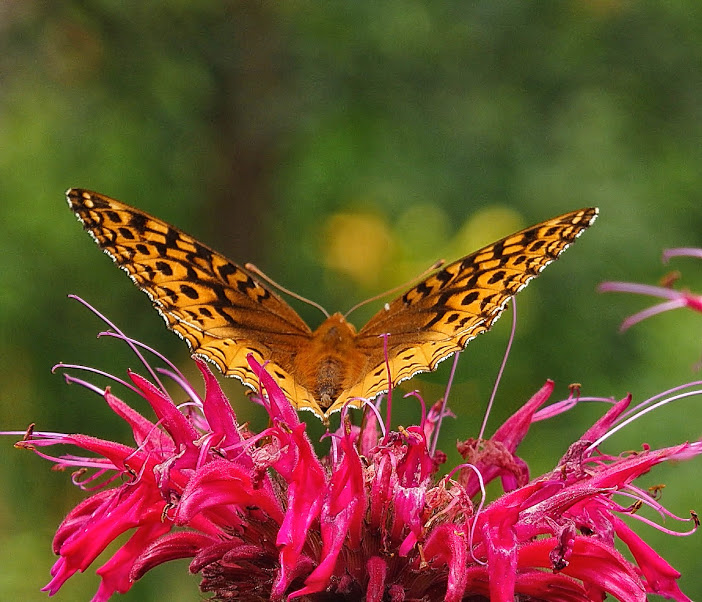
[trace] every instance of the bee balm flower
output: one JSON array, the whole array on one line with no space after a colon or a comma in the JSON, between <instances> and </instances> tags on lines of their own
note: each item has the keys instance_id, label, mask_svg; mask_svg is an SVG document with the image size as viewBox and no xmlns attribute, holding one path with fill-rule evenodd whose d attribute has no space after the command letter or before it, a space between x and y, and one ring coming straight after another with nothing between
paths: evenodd
<instances>
[{"instance_id":1,"label":"bee balm flower","mask_svg":"<svg viewBox=\"0 0 702 602\"><path fill-rule=\"evenodd\" d=\"M53 596L74 573L85 570L122 533L132 535L97 571L102 580L93 600L102 601L127 590L153 567L177 558L191 558L190 570L201 575L200 589L222 600L491 600L495 601L532 600L585 601L602 599L608 594L620 600L643 601L650 592L676 600L688 600L675 583L680 575L627 524L643 504L671 517L655 498L634 486L635 479L660 462L687 459L700 453L699 442L612 456L597 449L632 401L628 397L615 404L543 475L530 479L527 463L515 453L533 422L564 410L568 405L544 406L554 387L550 380L489 439L461 441L459 450L467 462L440 476L439 469L446 456L427 443L437 421L435 410L417 424L392 430L369 408L360 427L351 425L344 412L339 429L327 437L325 455L316 451L300 419L266 368L250 358L250 366L261 382L261 400L269 417L269 427L256 433L240 422L208 367L195 359L205 384L202 395L172 365L161 371L186 393L189 401L178 407L147 363L149 379L131 371L122 385L148 402L155 417L144 417L107 388L101 389L69 376L100 394L116 415L130 425L134 441L126 445L89 436L29 431L18 447L31 449L63 468L77 468L74 480L91 494L62 521L53 542L58 558L45 591ZM485 500L484 485L499 476L505 492L490 503ZM46 449L58 444L69 444L90 455L49 455ZM113 334L139 353L143 347L112 326ZM617 544L629 549L629 559L617 550Z\"/></svg>"}]
</instances>

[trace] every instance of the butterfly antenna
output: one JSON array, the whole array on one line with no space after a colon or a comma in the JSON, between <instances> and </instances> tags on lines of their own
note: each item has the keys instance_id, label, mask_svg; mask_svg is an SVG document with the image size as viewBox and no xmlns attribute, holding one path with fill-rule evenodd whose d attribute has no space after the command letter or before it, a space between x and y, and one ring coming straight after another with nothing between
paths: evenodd
<instances>
[{"instance_id":1,"label":"butterfly antenna","mask_svg":"<svg viewBox=\"0 0 702 602\"><path fill-rule=\"evenodd\" d=\"M328 318L330 315L326 309L321 305L286 288L279 284L260 270L253 263L246 263L244 267L249 271L258 276L275 288L284 293L292 297L308 304L318 309Z\"/></svg>"},{"instance_id":2,"label":"butterfly antenna","mask_svg":"<svg viewBox=\"0 0 702 602\"><path fill-rule=\"evenodd\" d=\"M445 259L440 259L420 274L406 282L391 289L385 291L370 298L364 300L355 305L344 314L344 318L348 318L350 314L366 304L370 303L394 293L407 288L418 280L426 276L435 270L441 267L445 263Z\"/></svg>"}]
</instances>

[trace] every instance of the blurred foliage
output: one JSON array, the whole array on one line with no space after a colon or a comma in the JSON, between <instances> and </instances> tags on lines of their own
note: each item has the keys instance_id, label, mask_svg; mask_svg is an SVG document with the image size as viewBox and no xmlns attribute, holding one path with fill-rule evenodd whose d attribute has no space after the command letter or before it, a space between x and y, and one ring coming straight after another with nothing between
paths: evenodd
<instances>
[{"instance_id":1,"label":"blurred foliage","mask_svg":"<svg viewBox=\"0 0 702 602\"><path fill-rule=\"evenodd\" d=\"M615 0L523 2L227 2L114 3L96 0L53 3L14 0L0 6L0 192L0 357L0 421L5 429L23 429L33 420L43 430L78 431L109 437L129 436L99 400L49 372L55 361L85 362L118 373L131 363L115 342L94 340L100 323L65 294L80 294L131 334L187 364L187 350L130 284L94 246L67 210L61 194L70 186L89 187L135 205L185 229L238 262L252 261L282 284L333 309L341 309L408 280L440 258L453 259L514 230L580 206L599 205L599 223L519 298L519 330L490 424L497 425L550 376L563 397L572 381L582 382L584 394L621 396L631 390L638 400L693 377L691 367L700 355L700 315L680 313L657 317L622 335L616 332L622 317L644 306L647 300L595 293L595 284L608 278L654 282L666 272L658 257L665 246L702 246L702 7L696 0L662 3ZM2 599L39 600L53 560L49 540L60 519L84 495L37 458L12 450L10 440L4 443L0 521L4 533ZM442 440L450 455L454 439L475 435L505 345L509 318L465 350L451 399L459 420L449 421ZM522 450L537 471L548 469L602 410L592 405L535 428ZM638 448L642 442L669 444L701 435L691 406L682 404L642 421L614 440L617 449ZM181 563L146 576L124 600L194 600L197 588ZM702 599L702 588L696 575L700 537L676 539L646 529L646 535L684 575L682 586L693 599ZM699 463L665 468L652 478L668 483L663 502L680 515L699 504ZM429 400L441 394L450 367L443 364L437 373L413 380ZM59 599L87 599L96 586L94 575L74 578ZM699 261L679 259L684 285L702 291ZM316 310L293 303L313 325L321 320ZM397 420L415 420L417 405L406 404ZM382 302L353 314L358 325ZM227 382L231 395L241 401L240 386Z\"/></svg>"}]
</instances>

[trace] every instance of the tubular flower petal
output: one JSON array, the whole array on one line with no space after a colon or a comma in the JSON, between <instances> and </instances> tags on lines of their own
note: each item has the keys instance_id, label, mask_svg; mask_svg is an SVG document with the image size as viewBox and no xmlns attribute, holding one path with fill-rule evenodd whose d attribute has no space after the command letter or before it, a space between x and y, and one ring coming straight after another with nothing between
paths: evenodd
<instances>
[{"instance_id":1,"label":"tubular flower petal","mask_svg":"<svg viewBox=\"0 0 702 602\"><path fill-rule=\"evenodd\" d=\"M666 300L637 313L625 319L621 326L621 330L625 330L637 323L651 316L671 310L681 308L687 308L702 313L702 296L683 289L679 290L672 288L667 282L665 286L656 286L625 282L604 282L599 285L598 290L602 292L625 292L661 298ZM667 249L663 254L663 260L665 264L671 257L680 256L686 256L702 258L702 249L687 248Z\"/></svg>"}]
</instances>

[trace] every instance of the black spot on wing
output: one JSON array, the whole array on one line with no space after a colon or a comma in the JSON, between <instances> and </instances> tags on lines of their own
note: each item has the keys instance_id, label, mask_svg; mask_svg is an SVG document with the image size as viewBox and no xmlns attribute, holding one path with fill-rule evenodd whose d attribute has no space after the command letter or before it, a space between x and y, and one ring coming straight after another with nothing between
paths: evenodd
<instances>
[{"instance_id":1,"label":"black spot on wing","mask_svg":"<svg viewBox=\"0 0 702 602\"><path fill-rule=\"evenodd\" d=\"M187 297L191 299L195 299L199 298L198 292L192 287L183 283L180 287L180 291Z\"/></svg>"},{"instance_id":2,"label":"black spot on wing","mask_svg":"<svg viewBox=\"0 0 702 602\"><path fill-rule=\"evenodd\" d=\"M460 266L460 272L468 271L475 268L475 253L463 259Z\"/></svg>"},{"instance_id":3,"label":"black spot on wing","mask_svg":"<svg viewBox=\"0 0 702 602\"><path fill-rule=\"evenodd\" d=\"M211 289L215 294L220 304L229 305L231 304L227 296L224 288L221 284L211 283L210 286Z\"/></svg>"},{"instance_id":4,"label":"black spot on wing","mask_svg":"<svg viewBox=\"0 0 702 602\"><path fill-rule=\"evenodd\" d=\"M536 229L532 229L526 231L521 234L520 244L526 245L532 241L537 237L538 232Z\"/></svg>"},{"instance_id":5,"label":"black spot on wing","mask_svg":"<svg viewBox=\"0 0 702 602\"><path fill-rule=\"evenodd\" d=\"M474 271L469 275L460 283L463 290L470 290L475 288L477 284L479 273Z\"/></svg>"},{"instance_id":6,"label":"black spot on wing","mask_svg":"<svg viewBox=\"0 0 702 602\"><path fill-rule=\"evenodd\" d=\"M434 317L425 325L424 329L427 330L440 321L444 315L445 315L446 311L445 309L435 311Z\"/></svg>"},{"instance_id":7,"label":"black spot on wing","mask_svg":"<svg viewBox=\"0 0 702 602\"><path fill-rule=\"evenodd\" d=\"M461 302L462 305L469 305L476 301L479 297L479 293L478 292L473 290L469 292L469 293L465 295Z\"/></svg>"},{"instance_id":8,"label":"black spot on wing","mask_svg":"<svg viewBox=\"0 0 702 602\"><path fill-rule=\"evenodd\" d=\"M435 277L441 282L441 286L443 286L451 280L453 276L447 269L443 269L435 274Z\"/></svg>"},{"instance_id":9,"label":"black spot on wing","mask_svg":"<svg viewBox=\"0 0 702 602\"><path fill-rule=\"evenodd\" d=\"M499 258L503 255L504 249L504 241L501 240L493 244L490 250L495 258Z\"/></svg>"},{"instance_id":10,"label":"black spot on wing","mask_svg":"<svg viewBox=\"0 0 702 602\"><path fill-rule=\"evenodd\" d=\"M209 263L212 259L212 251L203 245L194 240L193 244L195 248L195 252L194 255L198 258L202 259Z\"/></svg>"},{"instance_id":11,"label":"black spot on wing","mask_svg":"<svg viewBox=\"0 0 702 602\"><path fill-rule=\"evenodd\" d=\"M239 291L245 294L248 294L248 291L255 288L257 283L249 275L245 280L241 280L237 282L237 287Z\"/></svg>"},{"instance_id":12,"label":"black spot on wing","mask_svg":"<svg viewBox=\"0 0 702 602\"><path fill-rule=\"evenodd\" d=\"M173 271L171 265L167 262L163 261L157 261L155 264L155 269L165 276L173 276Z\"/></svg>"},{"instance_id":13,"label":"black spot on wing","mask_svg":"<svg viewBox=\"0 0 702 602\"><path fill-rule=\"evenodd\" d=\"M247 275L246 279L237 282L237 287L239 291L253 299L254 297L253 292L257 287L261 291L255 298L259 302L263 301L269 298L272 294L266 288L261 286L258 282L251 277Z\"/></svg>"},{"instance_id":14,"label":"black spot on wing","mask_svg":"<svg viewBox=\"0 0 702 602\"><path fill-rule=\"evenodd\" d=\"M231 263L227 263L220 266L217 269L221 278L226 281L229 282L229 277L235 274L239 271L237 267Z\"/></svg>"},{"instance_id":15,"label":"black spot on wing","mask_svg":"<svg viewBox=\"0 0 702 602\"><path fill-rule=\"evenodd\" d=\"M168 287L161 287L163 291L163 295L162 296L168 299L174 304L177 302L178 296L175 292L175 291L171 289Z\"/></svg>"},{"instance_id":16,"label":"black spot on wing","mask_svg":"<svg viewBox=\"0 0 702 602\"><path fill-rule=\"evenodd\" d=\"M503 270L499 270L495 272L494 272L488 281L488 284L495 284L501 282L505 279L506 272Z\"/></svg>"},{"instance_id":17,"label":"black spot on wing","mask_svg":"<svg viewBox=\"0 0 702 602\"><path fill-rule=\"evenodd\" d=\"M542 247L546 244L546 241L542 240L537 240L533 242L529 248L529 252L534 253L538 253Z\"/></svg>"},{"instance_id":18,"label":"black spot on wing","mask_svg":"<svg viewBox=\"0 0 702 602\"><path fill-rule=\"evenodd\" d=\"M419 294L423 298L427 296L431 293L433 289L431 287L427 286L426 282L422 282L402 297L406 304L408 301L407 295L411 292L415 292Z\"/></svg>"},{"instance_id":19,"label":"black spot on wing","mask_svg":"<svg viewBox=\"0 0 702 602\"><path fill-rule=\"evenodd\" d=\"M157 242L153 245L158 249L159 255L164 257L168 255L170 249L175 249L177 246L177 242L180 237L179 232L172 228L173 227L168 227L165 236L164 242Z\"/></svg>"},{"instance_id":20,"label":"black spot on wing","mask_svg":"<svg viewBox=\"0 0 702 602\"><path fill-rule=\"evenodd\" d=\"M492 294L494 295L486 295L481 302L480 309L484 312L486 307L489 305L494 303L494 299L497 297L499 299L500 295L496 295Z\"/></svg>"},{"instance_id":21,"label":"black spot on wing","mask_svg":"<svg viewBox=\"0 0 702 602\"><path fill-rule=\"evenodd\" d=\"M146 230L146 227L148 219L145 215L138 213L132 213L129 222L129 226L135 230L142 236Z\"/></svg>"},{"instance_id":22,"label":"black spot on wing","mask_svg":"<svg viewBox=\"0 0 702 602\"><path fill-rule=\"evenodd\" d=\"M90 195L89 199L82 198L77 202L83 203L87 200L92 203L92 207L98 209L111 209L112 205L108 200L98 197L99 196Z\"/></svg>"}]
</instances>

